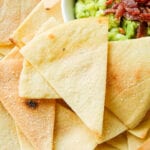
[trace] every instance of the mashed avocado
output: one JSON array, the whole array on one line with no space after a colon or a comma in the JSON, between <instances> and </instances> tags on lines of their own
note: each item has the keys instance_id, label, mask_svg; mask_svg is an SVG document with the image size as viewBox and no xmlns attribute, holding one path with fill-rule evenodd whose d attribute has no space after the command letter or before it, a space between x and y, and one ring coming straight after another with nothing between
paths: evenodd
<instances>
[{"instance_id":1,"label":"mashed avocado","mask_svg":"<svg viewBox=\"0 0 150 150\"><path fill-rule=\"evenodd\" d=\"M91 16L99 16L103 14L104 14L104 10L106 9L106 0L79 0L76 2L75 9L76 18L83 18Z\"/></svg>"},{"instance_id":2,"label":"mashed avocado","mask_svg":"<svg viewBox=\"0 0 150 150\"><path fill-rule=\"evenodd\" d=\"M137 22L124 19L122 20L116 19L114 15L112 14L110 14L109 17L109 26L108 37L109 41L124 40L134 38L136 35L136 29L137 29L139 24ZM75 6L75 16L77 19L80 18L84 18L92 16L93 17L98 17L104 15L104 11L106 8L106 1L108 0L77 0ZM150 28L148 28L148 34L150 34ZM119 32L122 31L124 32Z\"/></svg>"}]
</instances>

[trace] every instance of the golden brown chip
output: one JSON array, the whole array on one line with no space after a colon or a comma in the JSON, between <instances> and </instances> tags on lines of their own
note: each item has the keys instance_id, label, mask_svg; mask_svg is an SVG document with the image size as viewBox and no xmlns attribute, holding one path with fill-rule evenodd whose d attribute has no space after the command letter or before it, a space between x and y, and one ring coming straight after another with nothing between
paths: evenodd
<instances>
[{"instance_id":1,"label":"golden brown chip","mask_svg":"<svg viewBox=\"0 0 150 150\"><path fill-rule=\"evenodd\" d=\"M47 147L52 150L53 132L54 127L55 109L55 102L52 100L31 100L21 99L18 95L18 86L19 78L22 67L22 61L23 61L21 56L16 49L12 52L0 62L0 80L1 78L0 87L0 93L1 101L4 106L11 115L15 121L17 126L20 128L23 133L31 143L34 147L35 149L40 150L47 150Z\"/></svg>"},{"instance_id":2,"label":"golden brown chip","mask_svg":"<svg viewBox=\"0 0 150 150\"><path fill-rule=\"evenodd\" d=\"M40 0L1 0L0 7L0 21L1 19L0 28L0 45L2 46L6 45L10 45L12 43L9 40L10 35L13 33L13 32L19 25L30 12L33 8L39 1Z\"/></svg>"},{"instance_id":3,"label":"golden brown chip","mask_svg":"<svg viewBox=\"0 0 150 150\"><path fill-rule=\"evenodd\" d=\"M111 42L109 46L108 65L108 76L107 87L106 102L106 106L126 125L130 128L133 128L137 126L144 117L146 113L150 108L150 62L149 60L150 56L150 52L148 48L150 39L148 36L147 38L143 38L139 39L129 40L118 42Z\"/></svg>"}]
</instances>

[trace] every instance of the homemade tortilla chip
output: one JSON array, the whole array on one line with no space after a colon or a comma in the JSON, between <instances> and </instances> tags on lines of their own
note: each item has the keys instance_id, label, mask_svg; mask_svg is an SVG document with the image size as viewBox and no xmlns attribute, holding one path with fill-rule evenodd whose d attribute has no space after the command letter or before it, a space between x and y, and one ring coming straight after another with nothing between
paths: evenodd
<instances>
[{"instance_id":1,"label":"homemade tortilla chip","mask_svg":"<svg viewBox=\"0 0 150 150\"><path fill-rule=\"evenodd\" d=\"M128 150L127 138L125 133L121 134L118 136L108 141L107 143L113 146L114 147L119 149L120 150Z\"/></svg>"},{"instance_id":2,"label":"homemade tortilla chip","mask_svg":"<svg viewBox=\"0 0 150 150\"><path fill-rule=\"evenodd\" d=\"M118 42L111 42L109 46L108 65L108 73L106 101L106 105L124 124L130 128L133 128L137 126L144 117L146 113L150 108L150 58L150 52L148 48L150 39L148 36L147 38L143 38L139 39L129 40Z\"/></svg>"},{"instance_id":3,"label":"homemade tortilla chip","mask_svg":"<svg viewBox=\"0 0 150 150\"><path fill-rule=\"evenodd\" d=\"M52 149L53 135L54 124L55 112L55 102L52 100L31 100L21 99L18 95L18 86L19 78L22 67L22 57L19 58L19 54L16 50L0 62L0 81L1 79L0 86L0 92L1 102L2 102L4 106L11 115L15 121L16 125L20 128L23 133L31 143L34 147L35 149L40 150L47 150L48 146L50 150Z\"/></svg>"},{"instance_id":4,"label":"homemade tortilla chip","mask_svg":"<svg viewBox=\"0 0 150 150\"><path fill-rule=\"evenodd\" d=\"M94 131L98 134L102 134L103 122L103 117L105 98L106 71L107 65L107 23L100 23L99 19L91 18L85 19L77 20L60 25L33 39L29 44L22 48L21 52L26 59L36 68L56 91L65 101L76 113L89 128Z\"/></svg>"},{"instance_id":5,"label":"homemade tortilla chip","mask_svg":"<svg viewBox=\"0 0 150 150\"><path fill-rule=\"evenodd\" d=\"M61 9L60 2L53 3L53 5L50 10L46 10L44 7L43 1L41 1L33 10L24 21L17 29L13 34L11 38L12 41L20 47L24 46L25 44L33 38L35 34L44 22L48 20L52 16L56 18L58 21L63 22L61 11ZM52 1L54 0L49 0Z\"/></svg>"},{"instance_id":6,"label":"homemade tortilla chip","mask_svg":"<svg viewBox=\"0 0 150 150\"><path fill-rule=\"evenodd\" d=\"M17 127L16 126L17 130L17 134L19 139L20 147L21 150L34 150L34 148L24 135L21 130Z\"/></svg>"},{"instance_id":7,"label":"homemade tortilla chip","mask_svg":"<svg viewBox=\"0 0 150 150\"><path fill-rule=\"evenodd\" d=\"M34 99L47 98L52 99L56 98L60 98L60 97L55 91L40 74L28 61L24 60L23 67L20 77L19 86L19 96L26 98ZM36 35L41 34L43 32L44 32L49 29L58 24L57 20L54 18L52 17L44 23L43 24L40 28L36 33Z\"/></svg>"},{"instance_id":8,"label":"homemade tortilla chip","mask_svg":"<svg viewBox=\"0 0 150 150\"><path fill-rule=\"evenodd\" d=\"M20 150L19 142L17 136L16 127L15 129L15 124L12 118L8 113L3 107L1 103L0 104L0 149L3 150ZM0 99L1 101L1 97Z\"/></svg>"},{"instance_id":9,"label":"homemade tortilla chip","mask_svg":"<svg viewBox=\"0 0 150 150\"><path fill-rule=\"evenodd\" d=\"M11 45L11 41L10 43L9 38L12 33L19 25L30 12L33 8L39 1L40 0L2 0L0 7L0 21L1 19L0 28L0 44L1 46L6 45Z\"/></svg>"},{"instance_id":10,"label":"homemade tortilla chip","mask_svg":"<svg viewBox=\"0 0 150 150\"><path fill-rule=\"evenodd\" d=\"M64 107L59 104L57 104L56 111L56 119L54 137L54 150L91 150L95 148L98 142L97 136L89 130L75 114L70 110Z\"/></svg>"}]
</instances>

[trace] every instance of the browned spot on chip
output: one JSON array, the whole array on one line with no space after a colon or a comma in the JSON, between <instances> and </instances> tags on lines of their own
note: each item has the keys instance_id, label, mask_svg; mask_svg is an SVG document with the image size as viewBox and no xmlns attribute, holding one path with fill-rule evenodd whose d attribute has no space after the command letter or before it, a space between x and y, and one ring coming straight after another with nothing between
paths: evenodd
<instances>
[{"instance_id":1,"label":"browned spot on chip","mask_svg":"<svg viewBox=\"0 0 150 150\"><path fill-rule=\"evenodd\" d=\"M31 100L26 101L25 103L28 107L32 109L36 109L38 106L39 105L37 101Z\"/></svg>"},{"instance_id":2,"label":"browned spot on chip","mask_svg":"<svg viewBox=\"0 0 150 150\"><path fill-rule=\"evenodd\" d=\"M53 40L55 39L55 36L52 34L50 34L49 37L52 41Z\"/></svg>"}]
</instances>

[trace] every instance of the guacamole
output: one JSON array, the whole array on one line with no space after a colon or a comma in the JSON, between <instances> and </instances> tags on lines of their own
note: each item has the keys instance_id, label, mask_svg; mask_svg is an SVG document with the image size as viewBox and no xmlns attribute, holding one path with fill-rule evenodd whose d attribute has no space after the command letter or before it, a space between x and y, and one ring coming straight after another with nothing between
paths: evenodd
<instances>
[{"instance_id":1,"label":"guacamole","mask_svg":"<svg viewBox=\"0 0 150 150\"><path fill-rule=\"evenodd\" d=\"M130 39L138 37L137 36L137 31L139 27L140 24L139 21L134 20L124 17L125 16L118 18L117 19L116 14L112 13L110 13L106 14L105 11L107 9L111 10L111 6L113 9L113 0L112 3L109 5L107 5L108 1L111 1L109 0L77 0L75 4L75 16L77 19L80 18L93 17L97 17L107 15L109 19L109 26L108 37L109 41L114 41ZM147 28L147 35L150 35L150 26L148 27ZM118 3L118 5L120 1L118 0L116 4ZM120 13L122 13L121 11Z\"/></svg>"}]
</instances>

